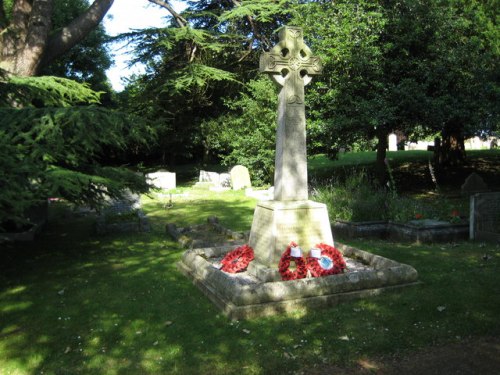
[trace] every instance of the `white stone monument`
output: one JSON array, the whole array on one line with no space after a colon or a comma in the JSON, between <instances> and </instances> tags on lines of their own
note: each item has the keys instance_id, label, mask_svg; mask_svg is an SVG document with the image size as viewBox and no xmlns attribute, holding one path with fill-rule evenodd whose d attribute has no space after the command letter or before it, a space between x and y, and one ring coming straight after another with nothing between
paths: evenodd
<instances>
[{"instance_id":1,"label":"white stone monument","mask_svg":"<svg viewBox=\"0 0 500 375\"><path fill-rule=\"evenodd\" d=\"M304 44L302 29L295 27L283 27L279 33L280 42L268 52L264 52L260 60L260 71L269 74L271 79L282 88L279 95L274 186L274 201L259 202L255 210L249 241L249 245L254 249L256 262L251 262L252 268L260 267L256 263L273 270L277 270L280 257L291 241L295 241L306 253L318 243L334 244L326 205L308 200L306 140L305 119L304 88L311 80L313 75L321 74L322 66L318 57L313 56L311 50Z\"/></svg>"},{"instance_id":2,"label":"white stone monument","mask_svg":"<svg viewBox=\"0 0 500 375\"><path fill-rule=\"evenodd\" d=\"M388 150L391 151L398 151L397 144L397 135L393 133L390 133L388 137Z\"/></svg>"}]
</instances>

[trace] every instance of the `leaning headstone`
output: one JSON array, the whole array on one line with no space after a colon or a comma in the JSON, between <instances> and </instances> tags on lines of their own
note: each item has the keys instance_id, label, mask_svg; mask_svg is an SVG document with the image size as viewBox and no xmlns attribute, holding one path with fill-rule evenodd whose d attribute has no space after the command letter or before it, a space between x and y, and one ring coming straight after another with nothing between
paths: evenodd
<instances>
[{"instance_id":1,"label":"leaning headstone","mask_svg":"<svg viewBox=\"0 0 500 375\"><path fill-rule=\"evenodd\" d=\"M240 165L236 165L238 166L233 167L230 172L232 189L235 190L240 190L249 187L251 187L251 184L250 177L248 169L244 166Z\"/></svg>"},{"instance_id":2,"label":"leaning headstone","mask_svg":"<svg viewBox=\"0 0 500 375\"><path fill-rule=\"evenodd\" d=\"M489 191L488 187L482 178L477 174L473 171L466 179L464 183L461 187L461 191L463 196L469 196L476 193L485 192Z\"/></svg>"},{"instance_id":3,"label":"leaning headstone","mask_svg":"<svg viewBox=\"0 0 500 375\"><path fill-rule=\"evenodd\" d=\"M162 170L152 173L146 174L146 179L150 180L151 184L157 188L167 190L176 188L176 175L175 173Z\"/></svg>"},{"instance_id":4,"label":"leaning headstone","mask_svg":"<svg viewBox=\"0 0 500 375\"><path fill-rule=\"evenodd\" d=\"M322 66L318 57L314 56L309 48L303 41L303 33L301 28L293 27L283 27L279 33L279 43L268 52L264 52L260 60L260 71L268 74L273 81L281 87L278 103L274 188L274 200L258 203L254 213L249 242L255 253L255 262L250 263L249 270L255 268L255 276L259 273L257 264L265 266L267 275L277 269L281 255L291 241L295 241L305 252L321 243L334 245L326 205L308 200L304 88L312 80L312 76L322 73Z\"/></svg>"},{"instance_id":5,"label":"leaning headstone","mask_svg":"<svg viewBox=\"0 0 500 375\"><path fill-rule=\"evenodd\" d=\"M397 135L393 133L390 133L388 137L388 150L391 151L398 151L397 140Z\"/></svg>"},{"instance_id":6,"label":"leaning headstone","mask_svg":"<svg viewBox=\"0 0 500 375\"><path fill-rule=\"evenodd\" d=\"M479 193L471 196L470 207L470 239L482 241L500 241L500 192L492 192L488 193Z\"/></svg>"}]
</instances>

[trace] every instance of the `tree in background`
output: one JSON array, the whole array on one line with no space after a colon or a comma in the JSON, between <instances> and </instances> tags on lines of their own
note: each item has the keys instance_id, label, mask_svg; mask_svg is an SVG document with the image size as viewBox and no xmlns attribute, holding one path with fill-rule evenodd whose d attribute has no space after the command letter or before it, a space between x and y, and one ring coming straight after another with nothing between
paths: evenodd
<instances>
[{"instance_id":1,"label":"tree in background","mask_svg":"<svg viewBox=\"0 0 500 375\"><path fill-rule=\"evenodd\" d=\"M229 166L237 164L242 164L249 167L254 185L272 184L274 175L276 115L278 93L276 88L267 76L247 83L243 92L237 97L226 101L227 112L215 119L205 121L202 125L202 132L209 148L218 152L223 164Z\"/></svg>"},{"instance_id":2,"label":"tree in background","mask_svg":"<svg viewBox=\"0 0 500 375\"><path fill-rule=\"evenodd\" d=\"M244 83L255 76L258 63L258 52L261 47L269 43L263 35L276 24L276 19L265 20L247 12L247 4L236 1L218 1L208 0L196 2L189 2L189 7L181 14L176 13L167 1L157 0L149 0L171 14L171 22L166 28L145 30L122 36L136 45L135 59L131 62L141 62L147 66L147 72L133 80L122 95L124 105L141 116L154 120L157 124L160 143L157 153L163 163L173 164L188 160L202 160L207 163L213 154L209 152L207 140L207 127L202 131L201 124L222 115L228 109L224 105L224 98L236 98ZM281 9L278 3L271 1L260 1L258 9ZM233 14L236 10L243 13Z\"/></svg>"},{"instance_id":3,"label":"tree in background","mask_svg":"<svg viewBox=\"0 0 500 375\"><path fill-rule=\"evenodd\" d=\"M324 73L309 92L313 125L323 133L326 147L335 149L358 142L367 142L373 138L377 138L377 167L379 180L384 184L387 178L384 162L386 154L388 133L400 130L411 139L442 132L445 146L453 133L463 133L460 129L470 129L469 134L479 134L487 123L495 124L496 111L492 99L498 91L494 83L498 65L490 54L496 49L487 46L485 35L490 28L485 17L478 17L480 2L467 1L474 11L464 12L458 3L437 0L401 1L388 0L375 2L359 0L354 2L348 1L304 3L295 21L304 27L311 46L324 60ZM498 34L492 38L498 45Z\"/></svg>"},{"instance_id":4,"label":"tree in background","mask_svg":"<svg viewBox=\"0 0 500 375\"><path fill-rule=\"evenodd\" d=\"M500 75L500 31L497 26L498 10L498 2L492 1L458 0L450 0L447 7L441 7L440 11L441 27L436 31L437 35L436 41L430 48L434 58L428 61L426 77L427 81L428 111L425 117L428 128L441 134L441 145L435 150L437 166L441 167L463 163L466 159L464 143L464 139L475 136L486 136L499 129Z\"/></svg>"}]
</instances>

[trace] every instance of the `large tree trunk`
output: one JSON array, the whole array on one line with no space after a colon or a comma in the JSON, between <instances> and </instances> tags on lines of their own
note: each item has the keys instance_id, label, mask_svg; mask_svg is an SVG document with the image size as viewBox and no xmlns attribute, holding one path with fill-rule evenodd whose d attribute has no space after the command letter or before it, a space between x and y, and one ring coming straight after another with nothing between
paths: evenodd
<instances>
[{"instance_id":1,"label":"large tree trunk","mask_svg":"<svg viewBox=\"0 0 500 375\"><path fill-rule=\"evenodd\" d=\"M51 21L53 10L53 0L15 0L13 5L11 18L8 24L4 13L0 11L0 69L4 70L9 74L23 76L35 76L42 65L46 64L63 54L79 42L99 24L115 0L95 0L91 6L75 20L54 35L50 36L52 26ZM0 1L1 6L4 2Z\"/></svg>"},{"instance_id":2,"label":"large tree trunk","mask_svg":"<svg viewBox=\"0 0 500 375\"><path fill-rule=\"evenodd\" d=\"M437 167L454 166L463 164L466 159L463 130L462 126L450 123L444 127L441 133L442 138L439 147L435 147L435 159Z\"/></svg>"},{"instance_id":3,"label":"large tree trunk","mask_svg":"<svg viewBox=\"0 0 500 375\"><path fill-rule=\"evenodd\" d=\"M0 45L0 68L11 74L23 76L30 76L34 75L44 52L51 27L51 17L53 4L52 0L16 0L13 6L11 20L8 26L1 30Z\"/></svg>"}]
</instances>

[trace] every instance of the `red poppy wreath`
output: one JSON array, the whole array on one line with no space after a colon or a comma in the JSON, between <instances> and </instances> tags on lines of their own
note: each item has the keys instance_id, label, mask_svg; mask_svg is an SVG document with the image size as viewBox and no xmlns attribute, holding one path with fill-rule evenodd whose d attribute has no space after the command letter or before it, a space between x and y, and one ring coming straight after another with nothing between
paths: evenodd
<instances>
[{"instance_id":1,"label":"red poppy wreath","mask_svg":"<svg viewBox=\"0 0 500 375\"><path fill-rule=\"evenodd\" d=\"M235 273L240 272L246 269L251 261L254 259L254 253L253 249L249 246L245 244L233 250L225 255L221 262L222 266L220 269L228 273Z\"/></svg>"},{"instance_id":2,"label":"red poppy wreath","mask_svg":"<svg viewBox=\"0 0 500 375\"><path fill-rule=\"evenodd\" d=\"M333 247L322 243L316 246L316 247L321 250L321 256L319 259L310 255L307 258L307 268L310 272L312 277L318 277L331 275L341 273L346 269L346 263L340 251Z\"/></svg>"},{"instance_id":3,"label":"red poppy wreath","mask_svg":"<svg viewBox=\"0 0 500 375\"><path fill-rule=\"evenodd\" d=\"M279 271L283 281L292 280L305 278L307 275L307 270L305 261L302 256L298 257L291 257L291 247L297 247L297 243L293 242L292 241L282 255L279 262ZM290 265L291 261L295 261L296 269L295 271L290 270Z\"/></svg>"}]
</instances>

